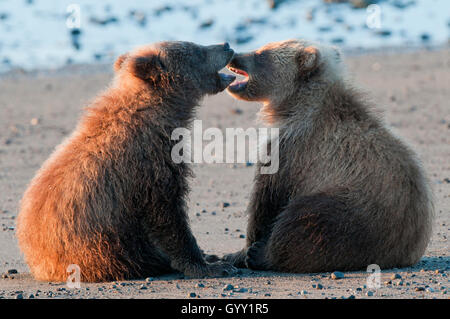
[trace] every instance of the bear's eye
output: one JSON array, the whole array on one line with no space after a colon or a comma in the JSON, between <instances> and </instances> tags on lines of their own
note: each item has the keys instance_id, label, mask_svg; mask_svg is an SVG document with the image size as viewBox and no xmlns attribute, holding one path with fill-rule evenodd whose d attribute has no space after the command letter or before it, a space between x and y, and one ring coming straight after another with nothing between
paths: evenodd
<instances>
[{"instance_id":1,"label":"bear's eye","mask_svg":"<svg viewBox=\"0 0 450 319\"><path fill-rule=\"evenodd\" d=\"M268 57L269 56L267 52L263 51L262 52L258 52L254 55L256 55L256 58L257 62L262 62L260 63L266 62L266 61Z\"/></svg>"},{"instance_id":2,"label":"bear's eye","mask_svg":"<svg viewBox=\"0 0 450 319\"><path fill-rule=\"evenodd\" d=\"M265 58L267 54L265 54L267 53L263 51L261 52L256 52L256 53L255 55L259 58Z\"/></svg>"},{"instance_id":3,"label":"bear's eye","mask_svg":"<svg viewBox=\"0 0 450 319\"><path fill-rule=\"evenodd\" d=\"M255 61L257 65L265 66L264 65L266 64L268 55L266 52L258 52L256 53L255 54Z\"/></svg>"}]
</instances>

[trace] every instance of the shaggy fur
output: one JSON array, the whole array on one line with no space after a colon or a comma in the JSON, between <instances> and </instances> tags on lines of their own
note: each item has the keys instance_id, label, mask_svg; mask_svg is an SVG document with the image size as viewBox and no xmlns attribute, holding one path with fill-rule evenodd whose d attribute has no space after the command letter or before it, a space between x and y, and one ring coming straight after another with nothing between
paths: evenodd
<instances>
[{"instance_id":1,"label":"shaggy fur","mask_svg":"<svg viewBox=\"0 0 450 319\"><path fill-rule=\"evenodd\" d=\"M23 197L17 227L18 240L32 273L36 279L48 281L65 281L68 276L67 266L76 263L81 269L81 280L88 282L107 281L149 276L178 271L192 277L217 276L234 273L234 267L225 263L207 264L189 227L185 202L188 189L187 178L192 174L185 163L175 164L171 158L171 148L177 142L170 139L174 128L189 126L195 107L205 94L213 94L225 89L232 79L220 76L217 72L229 62L233 54L227 44L204 47L185 42L164 42L140 48L116 59L114 83L88 107L74 133L48 159L31 182Z\"/></svg>"},{"instance_id":2,"label":"shaggy fur","mask_svg":"<svg viewBox=\"0 0 450 319\"><path fill-rule=\"evenodd\" d=\"M238 253L227 255L223 258L240 267L246 266L253 269L267 269L289 272L320 272L363 269L372 264L378 264L381 268L404 267L417 263L426 249L431 233L433 210L430 188L415 154L402 142L391 134L378 117L370 110L367 100L344 79L339 52L331 47L324 47L301 41L290 40L271 44L249 54L237 54L229 66L231 70L248 73L248 82L240 85L232 84L227 90L237 98L252 101L263 101L262 118L268 123L280 128L279 145L279 171L271 175L256 175L248 212L249 216L247 246Z\"/></svg>"}]
</instances>

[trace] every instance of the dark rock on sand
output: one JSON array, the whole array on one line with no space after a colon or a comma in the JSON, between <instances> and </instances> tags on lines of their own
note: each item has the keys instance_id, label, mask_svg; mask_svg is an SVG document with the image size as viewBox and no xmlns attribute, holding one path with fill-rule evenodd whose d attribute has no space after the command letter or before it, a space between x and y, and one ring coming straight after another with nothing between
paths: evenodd
<instances>
[{"instance_id":1,"label":"dark rock on sand","mask_svg":"<svg viewBox=\"0 0 450 319\"><path fill-rule=\"evenodd\" d=\"M70 34L72 46L76 49L74 50L79 50L81 49L80 38L81 33L82 33L80 29L76 28L70 30Z\"/></svg>"},{"instance_id":2,"label":"dark rock on sand","mask_svg":"<svg viewBox=\"0 0 450 319\"><path fill-rule=\"evenodd\" d=\"M129 14L130 17L134 20L141 26L143 27L144 26L147 24L147 18L145 14L145 13L142 12L137 10L131 10Z\"/></svg>"},{"instance_id":3,"label":"dark rock on sand","mask_svg":"<svg viewBox=\"0 0 450 319\"><path fill-rule=\"evenodd\" d=\"M272 9L277 9L282 3L286 1L287 0L268 0L269 7Z\"/></svg>"},{"instance_id":4,"label":"dark rock on sand","mask_svg":"<svg viewBox=\"0 0 450 319\"><path fill-rule=\"evenodd\" d=\"M164 13L172 11L174 9L170 6L166 5L167 6L163 6L159 8L154 11L156 16L159 16Z\"/></svg>"},{"instance_id":5,"label":"dark rock on sand","mask_svg":"<svg viewBox=\"0 0 450 319\"><path fill-rule=\"evenodd\" d=\"M116 23L119 21L117 17L112 16L110 17L101 18L97 17L90 17L89 21L94 24L101 25L107 25L112 23Z\"/></svg>"},{"instance_id":6,"label":"dark rock on sand","mask_svg":"<svg viewBox=\"0 0 450 319\"><path fill-rule=\"evenodd\" d=\"M244 37L239 37L235 39L235 43L239 45L241 44L245 44L253 40L253 36L246 36Z\"/></svg>"},{"instance_id":7,"label":"dark rock on sand","mask_svg":"<svg viewBox=\"0 0 450 319\"><path fill-rule=\"evenodd\" d=\"M337 280L341 279L345 277L344 273L337 271L333 272L331 275L331 279L336 280Z\"/></svg>"},{"instance_id":8,"label":"dark rock on sand","mask_svg":"<svg viewBox=\"0 0 450 319\"><path fill-rule=\"evenodd\" d=\"M387 37L391 35L393 33L389 30L377 30L375 33L380 36L385 37Z\"/></svg>"},{"instance_id":9,"label":"dark rock on sand","mask_svg":"<svg viewBox=\"0 0 450 319\"><path fill-rule=\"evenodd\" d=\"M202 29L207 29L211 27L214 23L214 20L213 19L209 19L205 21L200 24L199 28Z\"/></svg>"}]
</instances>

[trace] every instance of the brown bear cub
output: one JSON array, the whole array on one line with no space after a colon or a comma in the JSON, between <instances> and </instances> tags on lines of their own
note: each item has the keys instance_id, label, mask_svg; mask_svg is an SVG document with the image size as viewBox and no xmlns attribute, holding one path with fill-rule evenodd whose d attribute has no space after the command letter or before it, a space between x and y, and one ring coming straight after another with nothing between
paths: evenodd
<instances>
[{"instance_id":1,"label":"brown bear cub","mask_svg":"<svg viewBox=\"0 0 450 319\"><path fill-rule=\"evenodd\" d=\"M381 268L404 267L416 264L425 251L430 237L433 212L431 193L422 169L414 153L388 130L368 106L367 98L358 92L344 77L339 53L335 48L315 45L304 41L291 40L267 45L251 53L236 54L228 69L247 77L244 81L234 83L227 88L230 94L239 99L264 102L261 112L263 120L279 129L279 170L274 174L257 174L248 210L249 216L247 247L237 253L225 256L224 260L232 262L235 266L289 272L321 272L364 269L371 264L378 264ZM274 145L274 139L267 146Z\"/></svg>"},{"instance_id":2,"label":"brown bear cub","mask_svg":"<svg viewBox=\"0 0 450 319\"><path fill-rule=\"evenodd\" d=\"M176 164L171 160L171 149L177 142L170 139L174 128L189 126L196 107L204 95L221 92L234 80L234 76L217 73L231 61L234 53L227 44L222 45L202 46L186 42L163 42L140 48L118 58L115 64L115 77L112 85L89 106L75 131L67 141L60 145L35 176L23 197L17 227L18 240L32 273L36 279L48 281L64 281L68 278L67 267L73 263L80 267L82 281L91 282L107 281L158 275L179 270L189 277L218 276L233 274L236 268L224 262L210 263L206 262L189 227L185 201L188 190L187 178L192 174L186 163Z\"/></svg>"}]
</instances>

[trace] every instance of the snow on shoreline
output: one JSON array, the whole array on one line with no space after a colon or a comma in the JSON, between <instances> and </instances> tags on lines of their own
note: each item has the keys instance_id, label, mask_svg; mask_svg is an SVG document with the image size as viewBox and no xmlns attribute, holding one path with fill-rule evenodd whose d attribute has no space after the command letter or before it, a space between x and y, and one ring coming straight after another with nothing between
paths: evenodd
<instances>
[{"instance_id":1,"label":"snow on shoreline","mask_svg":"<svg viewBox=\"0 0 450 319\"><path fill-rule=\"evenodd\" d=\"M378 12L364 9L354 9L348 4L326 4L321 0L290 0L275 10L270 9L266 0L173 0L155 1L133 0L124 1L114 0L93 1L85 0L0 0L0 72L16 67L27 69L46 68L56 68L73 63L111 62L116 56L140 44L166 40L183 40L206 44L228 41L237 51L252 50L268 42L292 38L303 38L330 43L346 48L367 48L427 45L437 45L447 43L450 29L450 0L387 0L378 2L378 7L371 7L380 12L380 26L376 25ZM76 25L78 17L80 24L79 29L68 28ZM374 24L370 29L367 22Z\"/></svg>"}]
</instances>

